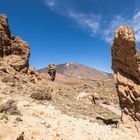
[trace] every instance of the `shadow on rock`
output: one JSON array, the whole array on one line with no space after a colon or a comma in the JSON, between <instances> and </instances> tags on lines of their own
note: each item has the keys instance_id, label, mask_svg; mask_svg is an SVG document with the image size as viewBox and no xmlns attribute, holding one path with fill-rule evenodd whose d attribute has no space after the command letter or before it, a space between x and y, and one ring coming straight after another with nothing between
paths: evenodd
<instances>
[{"instance_id":1,"label":"shadow on rock","mask_svg":"<svg viewBox=\"0 0 140 140\"><path fill-rule=\"evenodd\" d=\"M96 118L97 120L101 120L104 124L109 125L117 125L118 123L118 121L116 120L110 119L106 119L102 117L98 116Z\"/></svg>"}]
</instances>

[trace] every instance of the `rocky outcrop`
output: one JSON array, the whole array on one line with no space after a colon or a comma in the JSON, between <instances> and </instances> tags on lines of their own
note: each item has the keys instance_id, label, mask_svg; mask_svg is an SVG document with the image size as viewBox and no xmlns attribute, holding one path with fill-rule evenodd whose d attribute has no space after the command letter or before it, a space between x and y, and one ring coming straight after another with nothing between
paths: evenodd
<instances>
[{"instance_id":1,"label":"rocky outcrop","mask_svg":"<svg viewBox=\"0 0 140 140\"><path fill-rule=\"evenodd\" d=\"M136 41L133 30L126 26L121 26L116 30L116 34L113 42L112 49L112 68L114 72L115 81L118 95L119 96L120 104L121 109L123 114L122 119L126 119L127 118L132 119L136 121L140 121L140 57L138 53L138 50Z\"/></svg>"},{"instance_id":2,"label":"rocky outcrop","mask_svg":"<svg viewBox=\"0 0 140 140\"><path fill-rule=\"evenodd\" d=\"M80 92L76 99L78 100L76 101L82 101L86 104L99 104L99 95L98 97L97 93L91 94L92 93Z\"/></svg>"},{"instance_id":3,"label":"rocky outcrop","mask_svg":"<svg viewBox=\"0 0 140 140\"><path fill-rule=\"evenodd\" d=\"M26 69L26 72L29 65L29 61L30 49L27 43L20 38L21 37L16 37L12 36L10 31L6 15L4 15L0 14L0 60L13 67L16 71L20 71L24 69Z\"/></svg>"},{"instance_id":4,"label":"rocky outcrop","mask_svg":"<svg viewBox=\"0 0 140 140\"><path fill-rule=\"evenodd\" d=\"M30 90L30 94L31 94L36 91L40 91L43 93L47 93L44 95L48 94L51 99L50 91L51 92L50 88L47 85L46 77L38 73L34 68L30 67L29 68L29 63L30 49L28 44L19 37L15 37L11 35L10 29L8 23L7 16L2 14L0 14L0 86L1 84L0 89L1 91L3 85L7 86L7 92L4 93L6 94L12 90L15 89L15 94L19 87L22 87L21 93L25 92L24 90L28 87L29 92Z\"/></svg>"}]
</instances>

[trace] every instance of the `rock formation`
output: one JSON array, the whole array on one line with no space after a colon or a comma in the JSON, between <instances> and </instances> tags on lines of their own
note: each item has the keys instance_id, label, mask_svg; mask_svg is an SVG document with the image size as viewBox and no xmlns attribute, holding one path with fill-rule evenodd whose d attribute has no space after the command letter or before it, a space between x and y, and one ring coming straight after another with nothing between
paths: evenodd
<instances>
[{"instance_id":1,"label":"rock formation","mask_svg":"<svg viewBox=\"0 0 140 140\"><path fill-rule=\"evenodd\" d=\"M20 71L28 68L29 64L28 62L30 53L30 49L27 43L20 38L21 37L16 37L12 36L10 30L9 31L9 26L7 21L7 17L4 15L0 14L0 59L4 61L8 65L12 66L15 70Z\"/></svg>"},{"instance_id":2,"label":"rock formation","mask_svg":"<svg viewBox=\"0 0 140 140\"><path fill-rule=\"evenodd\" d=\"M99 95L98 97L97 93L92 94L90 93L84 92L80 92L77 97L76 96L77 101L82 101L86 104L99 104Z\"/></svg>"},{"instance_id":3,"label":"rock formation","mask_svg":"<svg viewBox=\"0 0 140 140\"><path fill-rule=\"evenodd\" d=\"M37 72L34 68L30 67L29 68L29 63L30 49L28 44L19 37L16 37L12 36L9 27L7 17L6 15L0 14L0 84L1 86L1 82L6 84L8 87L9 91L11 90L9 86L13 86L12 87L13 90L15 86L15 92L16 94L16 89L20 86L24 87L23 91L20 92L23 92L26 86L27 88L28 86L28 90L30 90L30 94L31 93L35 91L41 91L46 93L47 95L49 91L50 92L51 89L47 86L46 78L42 75ZM0 86L0 90L2 89Z\"/></svg>"},{"instance_id":4,"label":"rock formation","mask_svg":"<svg viewBox=\"0 0 140 140\"><path fill-rule=\"evenodd\" d=\"M119 96L120 104L121 109L123 114L122 117L122 119L126 120L126 118L130 120L140 121L140 57L138 53L138 50L136 41L133 30L126 26L121 26L116 30L116 34L113 42L112 49L112 68L114 72L115 81L118 95Z\"/></svg>"}]
</instances>

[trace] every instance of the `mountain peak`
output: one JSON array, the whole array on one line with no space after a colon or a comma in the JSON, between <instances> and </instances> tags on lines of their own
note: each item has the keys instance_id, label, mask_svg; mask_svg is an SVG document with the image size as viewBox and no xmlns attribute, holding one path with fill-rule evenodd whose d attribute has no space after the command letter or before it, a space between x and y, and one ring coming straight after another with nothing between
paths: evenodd
<instances>
[{"instance_id":1,"label":"mountain peak","mask_svg":"<svg viewBox=\"0 0 140 140\"><path fill-rule=\"evenodd\" d=\"M80 64L73 62L67 62L63 64L61 64L56 66L57 70L57 73L64 75L65 75L78 78L84 79L97 80L101 80L112 79L112 74L111 74L97 70L93 68ZM41 69L40 72L47 73L48 69L47 71L47 68L43 68L45 69Z\"/></svg>"},{"instance_id":2,"label":"mountain peak","mask_svg":"<svg viewBox=\"0 0 140 140\"><path fill-rule=\"evenodd\" d=\"M77 64L74 62L68 62L64 65L68 66L70 65Z\"/></svg>"}]
</instances>

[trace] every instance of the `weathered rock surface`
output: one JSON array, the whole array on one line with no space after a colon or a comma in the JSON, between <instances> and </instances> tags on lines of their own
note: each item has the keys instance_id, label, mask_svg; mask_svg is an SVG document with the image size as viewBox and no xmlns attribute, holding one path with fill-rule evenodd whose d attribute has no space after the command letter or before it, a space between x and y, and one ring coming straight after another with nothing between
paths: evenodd
<instances>
[{"instance_id":1,"label":"weathered rock surface","mask_svg":"<svg viewBox=\"0 0 140 140\"><path fill-rule=\"evenodd\" d=\"M82 92L81 91L77 97L77 101L82 101L87 104L96 104L98 102L99 104L99 98L97 94L98 93L94 93L93 95L90 93Z\"/></svg>"},{"instance_id":2,"label":"weathered rock surface","mask_svg":"<svg viewBox=\"0 0 140 140\"><path fill-rule=\"evenodd\" d=\"M123 114L122 119L132 119L136 121L140 121L140 57L138 53L138 50L136 41L133 30L126 26L121 26L116 30L116 34L113 42L112 49L112 68L114 72L115 80L117 91L119 98L120 102L120 106L124 115Z\"/></svg>"},{"instance_id":3,"label":"weathered rock surface","mask_svg":"<svg viewBox=\"0 0 140 140\"><path fill-rule=\"evenodd\" d=\"M30 49L28 44L19 37L16 37L12 36L9 27L7 17L6 15L0 14L0 91L3 92L3 88L3 87L7 87L6 91L4 91L5 94L11 93L13 89L16 94L19 88L21 93L28 92L31 94L34 92L39 90L40 91L43 93L48 93L49 97L51 96L50 93L51 91L47 84L47 78L37 72L34 68L30 67L29 68L29 63ZM27 87L28 89L28 90L26 89Z\"/></svg>"},{"instance_id":4,"label":"weathered rock surface","mask_svg":"<svg viewBox=\"0 0 140 140\"><path fill-rule=\"evenodd\" d=\"M30 49L28 44L19 37L15 37L11 35L7 19L6 15L4 15L0 14L0 59L2 60L6 63L14 68L15 70L20 71L26 68L28 68L29 64Z\"/></svg>"}]
</instances>

